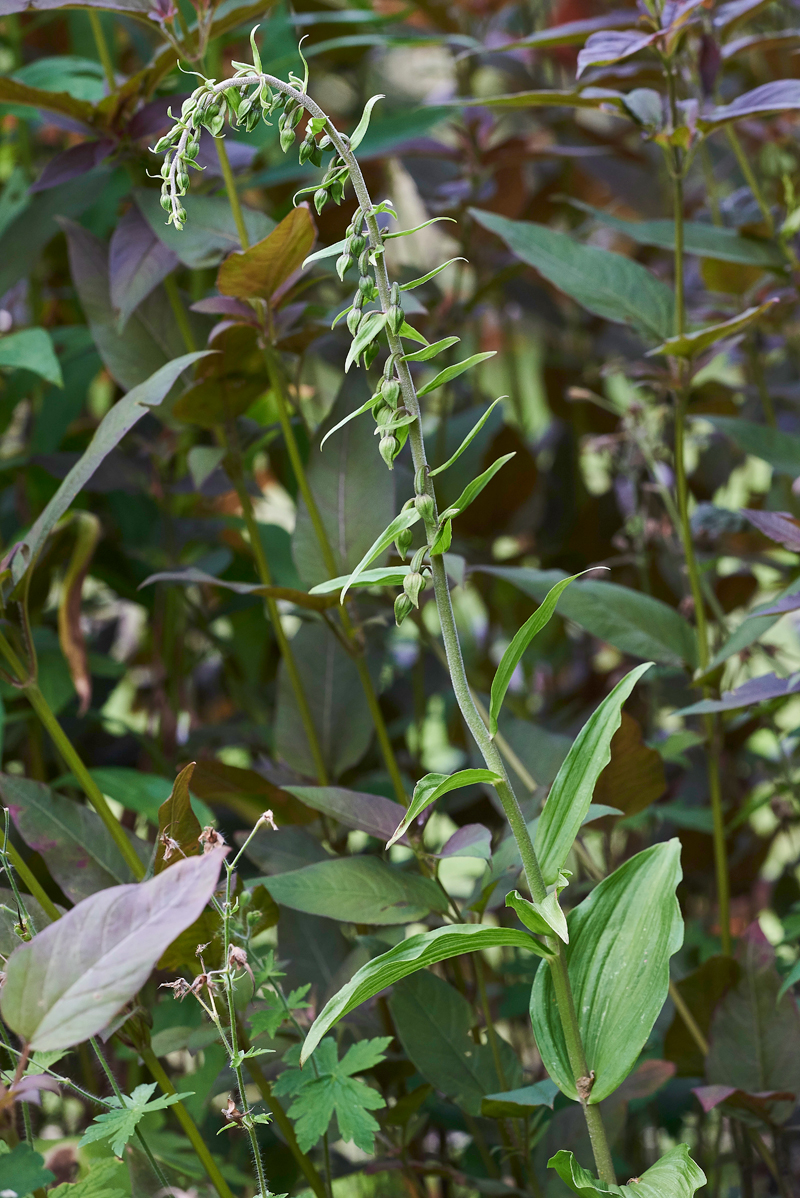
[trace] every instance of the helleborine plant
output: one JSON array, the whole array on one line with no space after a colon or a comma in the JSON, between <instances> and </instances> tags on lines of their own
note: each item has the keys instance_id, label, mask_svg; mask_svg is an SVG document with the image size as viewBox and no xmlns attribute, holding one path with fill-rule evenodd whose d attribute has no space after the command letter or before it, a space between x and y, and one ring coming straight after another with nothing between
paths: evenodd
<instances>
[{"instance_id":1,"label":"helleborine plant","mask_svg":"<svg viewBox=\"0 0 800 1198\"><path fill-rule=\"evenodd\" d=\"M563 870L590 803L595 781L609 760L611 740L620 723L623 702L648 665L633 670L604 701L578 737L555 782L533 841L493 736L510 678L529 643L551 616L570 579L558 585L509 646L492 687L490 727L485 725L467 682L444 561L452 537L452 520L469 506L512 455L500 458L470 483L452 505L440 512L423 436L420 399L491 356L480 352L446 368L418 390L410 367L452 346L451 337L431 345L407 322L400 284L388 278L386 242L411 232L383 227L397 215L389 201L373 202L356 155L379 97L371 98L353 134L344 136L307 92L308 72L284 81L263 71L253 31L253 64L234 63L234 77L216 82L205 78L184 103L179 119L155 149L165 154L161 202L171 224L181 230L188 218L183 204L203 128L220 138L226 121L250 129L276 115L282 150L289 151L305 118L298 159L324 168L319 181L296 194L312 196L317 212L342 201L347 186L353 187L358 205L343 243L337 247L336 271L342 282L355 267L358 282L345 318L352 340L344 367L377 368L371 399L350 416L373 415L379 452L389 469L408 440L414 467L414 492L348 577L336 580L343 604L348 590L393 542L404 561L411 550L416 525L423 527L424 543L414 551L394 607L398 625L418 606L421 592L431 580L454 694L487 768L449 777L430 775L418 784L412 803L389 843L399 838L422 811L450 789L477 781L493 787L515 838L531 899L511 899L528 930L509 935L466 927L441 929L415 937L370 962L332 999L310 1030L301 1058L310 1058L336 1020L385 986L435 962L479 946L481 935L522 940L543 959L532 995L532 1017L540 1049L555 1082L584 1108L598 1179L560 1155L551 1163L576 1193L626 1193L618 1184L598 1102L612 1092L632 1069L666 996L669 958L682 943L682 924L674 892L680 875L678 842L656 846L623 865L564 921L557 899L567 880ZM706 1180L681 1147L662 1159L652 1185L645 1176L630 1193L689 1198ZM481 426L485 415L455 454L436 474L451 466Z\"/></svg>"}]
</instances>

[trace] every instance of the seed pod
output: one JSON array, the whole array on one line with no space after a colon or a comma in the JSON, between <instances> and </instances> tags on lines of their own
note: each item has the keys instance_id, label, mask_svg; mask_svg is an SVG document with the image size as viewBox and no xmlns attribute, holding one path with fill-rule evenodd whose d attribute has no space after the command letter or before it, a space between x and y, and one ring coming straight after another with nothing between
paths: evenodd
<instances>
[{"instance_id":1,"label":"seed pod","mask_svg":"<svg viewBox=\"0 0 800 1198\"><path fill-rule=\"evenodd\" d=\"M381 384L381 394L386 403L393 408L397 405L401 392L399 381L393 378L388 379L384 378Z\"/></svg>"},{"instance_id":2,"label":"seed pod","mask_svg":"<svg viewBox=\"0 0 800 1198\"><path fill-rule=\"evenodd\" d=\"M362 235L358 234L353 237L352 241L351 252L356 256L361 255L366 247L366 240Z\"/></svg>"},{"instance_id":3,"label":"seed pod","mask_svg":"<svg viewBox=\"0 0 800 1198\"><path fill-rule=\"evenodd\" d=\"M384 461L391 471L393 468L393 461L400 449L400 444L397 438L391 432L381 438L379 445L379 451Z\"/></svg>"},{"instance_id":4,"label":"seed pod","mask_svg":"<svg viewBox=\"0 0 800 1198\"><path fill-rule=\"evenodd\" d=\"M317 214L321 214L322 211L328 199L328 193L326 189L321 187L314 194L314 203Z\"/></svg>"},{"instance_id":5,"label":"seed pod","mask_svg":"<svg viewBox=\"0 0 800 1198\"><path fill-rule=\"evenodd\" d=\"M394 543L398 554L404 561L413 541L413 530L409 528L401 531L397 536Z\"/></svg>"},{"instance_id":6,"label":"seed pod","mask_svg":"<svg viewBox=\"0 0 800 1198\"><path fill-rule=\"evenodd\" d=\"M414 502L418 512L419 512L426 524L430 523L435 517L435 504L432 496L428 494L417 495Z\"/></svg>"},{"instance_id":7,"label":"seed pod","mask_svg":"<svg viewBox=\"0 0 800 1198\"><path fill-rule=\"evenodd\" d=\"M353 258L345 252L337 260L336 265L336 269L338 276L343 283L344 280L344 276L347 271L353 264Z\"/></svg>"},{"instance_id":8,"label":"seed pod","mask_svg":"<svg viewBox=\"0 0 800 1198\"><path fill-rule=\"evenodd\" d=\"M402 592L397 597L394 604L394 612L396 624L398 628L413 609L413 605L406 594Z\"/></svg>"},{"instance_id":9,"label":"seed pod","mask_svg":"<svg viewBox=\"0 0 800 1198\"><path fill-rule=\"evenodd\" d=\"M361 320L361 310L354 307L349 312L346 319L347 326L351 336L355 336Z\"/></svg>"},{"instance_id":10,"label":"seed pod","mask_svg":"<svg viewBox=\"0 0 800 1198\"><path fill-rule=\"evenodd\" d=\"M365 369L369 369L374 361L379 351L379 344L377 339L367 345L364 351L364 365Z\"/></svg>"},{"instance_id":11,"label":"seed pod","mask_svg":"<svg viewBox=\"0 0 800 1198\"><path fill-rule=\"evenodd\" d=\"M419 608L419 595L425 588L425 578L419 571L413 571L404 578L403 585L404 592L407 596L414 607Z\"/></svg>"},{"instance_id":12,"label":"seed pod","mask_svg":"<svg viewBox=\"0 0 800 1198\"><path fill-rule=\"evenodd\" d=\"M387 314L387 325L393 334L398 335L403 325L405 319L403 309L398 305L392 305Z\"/></svg>"}]
</instances>

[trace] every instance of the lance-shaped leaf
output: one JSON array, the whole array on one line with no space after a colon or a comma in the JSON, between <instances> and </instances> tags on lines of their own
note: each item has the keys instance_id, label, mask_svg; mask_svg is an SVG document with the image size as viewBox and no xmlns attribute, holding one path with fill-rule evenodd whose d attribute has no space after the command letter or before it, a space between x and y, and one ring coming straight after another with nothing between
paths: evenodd
<instances>
[{"instance_id":1,"label":"lance-shaped leaf","mask_svg":"<svg viewBox=\"0 0 800 1198\"><path fill-rule=\"evenodd\" d=\"M705 1174L689 1155L687 1144L680 1144L670 1150L657 1162L637 1178L632 1179L624 1186L608 1185L598 1180L577 1162L572 1152L561 1148L548 1162L548 1167L554 1168L562 1181L581 1198L595 1198L599 1195L612 1195L616 1198L690 1198L707 1183Z\"/></svg>"},{"instance_id":2,"label":"lance-shaped leaf","mask_svg":"<svg viewBox=\"0 0 800 1198\"><path fill-rule=\"evenodd\" d=\"M293 795L308 807L321 812L351 828L361 830L378 839L386 841L406 810L400 804L379 795L361 793L339 787L301 786L285 786L284 790Z\"/></svg>"},{"instance_id":3,"label":"lance-shaped leaf","mask_svg":"<svg viewBox=\"0 0 800 1198\"><path fill-rule=\"evenodd\" d=\"M278 904L305 913L348 922L373 924L377 926L412 922L423 918L433 911L441 913L447 908L446 898L431 879L404 872L375 857L365 856L335 858L313 863L302 868L270 877L265 882L266 888Z\"/></svg>"},{"instance_id":4,"label":"lance-shaped leaf","mask_svg":"<svg viewBox=\"0 0 800 1198\"><path fill-rule=\"evenodd\" d=\"M624 29L637 24L640 15L633 9L613 11L596 16L567 22L540 30L519 40L497 48L495 52L529 47L550 48L582 44L591 34L603 30L620 28Z\"/></svg>"},{"instance_id":5,"label":"lance-shaped leaf","mask_svg":"<svg viewBox=\"0 0 800 1198\"><path fill-rule=\"evenodd\" d=\"M479 209L470 209L471 214L484 227L500 236L515 255L536 269L552 284L591 312L606 319L631 325L652 341L660 343L671 335L673 328L674 300L671 290L642 265L622 255L578 242L566 234L532 222L514 221Z\"/></svg>"},{"instance_id":6,"label":"lance-shaped leaf","mask_svg":"<svg viewBox=\"0 0 800 1198\"><path fill-rule=\"evenodd\" d=\"M666 355L689 358L693 357L720 341L740 333L772 308L779 300L773 298L758 306L749 308L737 316L726 321L691 332L678 335L666 339L661 345L650 351L649 355Z\"/></svg>"},{"instance_id":7,"label":"lance-shaped leaf","mask_svg":"<svg viewBox=\"0 0 800 1198\"><path fill-rule=\"evenodd\" d=\"M555 1099L559 1092L557 1086L549 1079L517 1089L487 1095L482 1099L481 1114L486 1117L501 1118L511 1117L524 1118L528 1116L537 1108L545 1106L552 1110Z\"/></svg>"},{"instance_id":8,"label":"lance-shaped leaf","mask_svg":"<svg viewBox=\"0 0 800 1198\"><path fill-rule=\"evenodd\" d=\"M153 873L158 874L170 866L175 866L181 859L201 855L202 849L199 838L202 830L200 823L191 805L190 784L195 765L192 761L176 777L170 796L159 808L157 848Z\"/></svg>"},{"instance_id":9,"label":"lance-shaped leaf","mask_svg":"<svg viewBox=\"0 0 800 1198\"><path fill-rule=\"evenodd\" d=\"M796 673L788 678L781 678L772 672L749 680L741 686L731 691L725 691L719 700L703 700L680 710L680 715L702 714L739 709L775 699L787 697L800 692L800 676ZM797 610L800 606L800 597L794 597L789 600L792 606L787 610Z\"/></svg>"},{"instance_id":10,"label":"lance-shaped leaf","mask_svg":"<svg viewBox=\"0 0 800 1198\"><path fill-rule=\"evenodd\" d=\"M611 759L611 740L620 723L622 706L638 680L654 663L647 662L629 672L602 702L578 734L552 786L537 827L535 846L545 884L551 885L555 883L589 808L597 778Z\"/></svg>"},{"instance_id":11,"label":"lance-shaped leaf","mask_svg":"<svg viewBox=\"0 0 800 1198\"><path fill-rule=\"evenodd\" d=\"M305 1062L328 1031L352 1010L402 978L444 960L470 952L502 946L522 948L543 957L550 955L549 950L527 933L516 929L462 924L444 927L410 937L365 965L333 996L322 1010L309 1031L303 1046L301 1060Z\"/></svg>"},{"instance_id":12,"label":"lance-shaped leaf","mask_svg":"<svg viewBox=\"0 0 800 1198\"><path fill-rule=\"evenodd\" d=\"M538 934L549 935L555 933L565 943L569 943L568 925L558 900L560 891L568 884L568 879L562 874L557 885L545 899L538 903L524 898L515 890L506 896L505 905L515 910L520 920L528 930Z\"/></svg>"},{"instance_id":13,"label":"lance-shaped leaf","mask_svg":"<svg viewBox=\"0 0 800 1198\"><path fill-rule=\"evenodd\" d=\"M732 121L736 121L754 116L800 110L800 79L781 79L764 84L739 96L729 104L714 108L709 115L698 119L698 126L702 129L711 129Z\"/></svg>"},{"instance_id":14,"label":"lance-shaped leaf","mask_svg":"<svg viewBox=\"0 0 800 1198\"><path fill-rule=\"evenodd\" d=\"M754 509L742 509L742 514L766 536L794 552L800 552L800 524L791 513L778 511L762 511Z\"/></svg>"},{"instance_id":15,"label":"lance-shaped leaf","mask_svg":"<svg viewBox=\"0 0 800 1198\"><path fill-rule=\"evenodd\" d=\"M216 886L225 849L217 849L204 856L185 860L149 881L107 889L89 897L12 954L6 965L6 981L0 1002L2 1014L8 1025L37 1051L67 1049L99 1033L142 986L162 953L202 912Z\"/></svg>"},{"instance_id":16,"label":"lance-shaped leaf","mask_svg":"<svg viewBox=\"0 0 800 1198\"><path fill-rule=\"evenodd\" d=\"M458 261L469 261L465 258L461 257L454 257L430 271L424 275L406 283L400 285L400 291L410 291L422 285L435 277L449 266Z\"/></svg>"},{"instance_id":17,"label":"lance-shaped leaf","mask_svg":"<svg viewBox=\"0 0 800 1198\"><path fill-rule=\"evenodd\" d=\"M476 784L494 785L503 779L488 769L476 768L461 771L449 776L438 773L430 773L418 781L414 789L412 800L396 830L388 841L386 847L390 848L403 835L414 820L429 806L436 802L439 798L453 790Z\"/></svg>"},{"instance_id":18,"label":"lance-shaped leaf","mask_svg":"<svg viewBox=\"0 0 800 1198\"><path fill-rule=\"evenodd\" d=\"M23 369L33 372L58 387L63 387L64 383L60 364L56 355L50 335L44 328L29 328L0 337L0 368L11 369Z\"/></svg>"},{"instance_id":19,"label":"lance-shaped leaf","mask_svg":"<svg viewBox=\"0 0 800 1198\"><path fill-rule=\"evenodd\" d=\"M179 260L176 254L158 238L135 204L131 206L118 223L112 235L109 250L109 279L111 303L119 314L118 323L119 331L123 330L129 317L144 299L177 267Z\"/></svg>"},{"instance_id":20,"label":"lance-shaped leaf","mask_svg":"<svg viewBox=\"0 0 800 1198\"><path fill-rule=\"evenodd\" d=\"M510 460L515 456L515 451L497 459L480 475L469 483L455 502L446 509L440 516L443 521L462 513L477 497L488 484L497 472Z\"/></svg>"},{"instance_id":21,"label":"lance-shaped leaf","mask_svg":"<svg viewBox=\"0 0 800 1198\"><path fill-rule=\"evenodd\" d=\"M421 397L451 381L476 365L494 356L497 351L487 351L473 355L467 359L443 369L429 382L417 390L417 395Z\"/></svg>"},{"instance_id":22,"label":"lance-shaped leaf","mask_svg":"<svg viewBox=\"0 0 800 1198\"><path fill-rule=\"evenodd\" d=\"M606 108L610 106L624 112L624 97L620 92L604 88L587 87L559 90L555 89L533 90L487 97L473 98L462 98L446 102L452 107L470 107L476 105L507 108L549 107Z\"/></svg>"},{"instance_id":23,"label":"lance-shaped leaf","mask_svg":"<svg viewBox=\"0 0 800 1198\"><path fill-rule=\"evenodd\" d=\"M578 575L562 579L553 587L538 608L518 631L505 651L496 671L491 688L490 713L490 734L494 737L497 732L499 714L509 685L515 670L527 648L533 639L546 625L554 613L559 596Z\"/></svg>"},{"instance_id":24,"label":"lance-shaped leaf","mask_svg":"<svg viewBox=\"0 0 800 1198\"><path fill-rule=\"evenodd\" d=\"M371 342L380 334L386 323L387 318L385 313L376 311L368 314L359 327L357 333L350 346L345 363L345 372L347 373L352 365Z\"/></svg>"},{"instance_id":25,"label":"lance-shaped leaf","mask_svg":"<svg viewBox=\"0 0 800 1198\"><path fill-rule=\"evenodd\" d=\"M611 1095L634 1067L666 999L669 985L669 959L683 944L683 922L675 892L681 877L680 842L674 838L635 855L599 884L567 917L570 942L564 949L588 1068L595 1075L589 1102L596 1103ZM554 994L550 969L538 970L531 995L531 1016L536 1043L549 1075L567 1096L576 1101L578 1097Z\"/></svg>"},{"instance_id":26,"label":"lance-shaped leaf","mask_svg":"<svg viewBox=\"0 0 800 1198\"><path fill-rule=\"evenodd\" d=\"M99 425L86 451L65 477L60 487L38 518L24 540L15 547L12 565L12 576L16 584L36 557L53 527L110 452L147 412L161 403L183 371L199 359L206 356L206 350L184 355L165 364L143 383L131 390L109 410Z\"/></svg>"},{"instance_id":27,"label":"lance-shaped leaf","mask_svg":"<svg viewBox=\"0 0 800 1198\"><path fill-rule=\"evenodd\" d=\"M396 238L408 236L421 231L435 223L443 221L453 223L457 223L454 218L443 216L440 216L430 219L411 229L390 232L383 235L384 241Z\"/></svg>"},{"instance_id":28,"label":"lance-shaped leaf","mask_svg":"<svg viewBox=\"0 0 800 1198\"><path fill-rule=\"evenodd\" d=\"M345 247L346 241L343 239L327 247L324 247L307 256L301 264L303 269L314 263L333 257L337 257L341 254Z\"/></svg>"},{"instance_id":29,"label":"lance-shaped leaf","mask_svg":"<svg viewBox=\"0 0 800 1198\"><path fill-rule=\"evenodd\" d=\"M411 362L423 362L431 359L460 341L460 338L453 336L449 336L428 345L419 350L404 355L403 361Z\"/></svg>"},{"instance_id":30,"label":"lance-shaped leaf","mask_svg":"<svg viewBox=\"0 0 800 1198\"><path fill-rule=\"evenodd\" d=\"M410 507L401 512L375 541L346 581L341 591L340 600L343 603L347 591L356 581L369 564L395 541L399 533L413 526L420 518L419 513L415 507Z\"/></svg>"},{"instance_id":31,"label":"lance-shaped leaf","mask_svg":"<svg viewBox=\"0 0 800 1198\"><path fill-rule=\"evenodd\" d=\"M355 150L362 142L368 130L373 109L376 103L381 99L386 97L382 94L376 94L369 99L365 106L360 120L356 128L350 136L350 146L351 150Z\"/></svg>"},{"instance_id":32,"label":"lance-shaped leaf","mask_svg":"<svg viewBox=\"0 0 800 1198\"><path fill-rule=\"evenodd\" d=\"M166 571L151 575L140 584L140 588L160 582L171 582L183 585L197 584L217 586L240 595L257 594L293 603L311 610L321 611L335 604L335 599L326 599L289 587L244 583L218 578L196 568L190 567L181 571Z\"/></svg>"},{"instance_id":33,"label":"lance-shaped leaf","mask_svg":"<svg viewBox=\"0 0 800 1198\"><path fill-rule=\"evenodd\" d=\"M243 251L235 251L221 264L217 277L217 289L224 295L249 299L258 298L269 299L302 265L316 237L316 229L308 208L302 206L294 209L265 238Z\"/></svg>"},{"instance_id":34,"label":"lance-shaped leaf","mask_svg":"<svg viewBox=\"0 0 800 1198\"><path fill-rule=\"evenodd\" d=\"M429 471L429 477L434 477L444 472L458 460L484 426L497 404L508 396L501 396L492 402L467 435L452 456L445 462L439 466Z\"/></svg>"},{"instance_id":35,"label":"lance-shaped leaf","mask_svg":"<svg viewBox=\"0 0 800 1198\"><path fill-rule=\"evenodd\" d=\"M92 690L84 632L81 623L81 606L84 581L101 533L100 520L90 512L79 512L73 518L77 533L73 550L64 579L58 611L58 629L60 645L68 664L72 680L79 698L79 714L84 715L89 708Z\"/></svg>"},{"instance_id":36,"label":"lance-shaped leaf","mask_svg":"<svg viewBox=\"0 0 800 1198\"><path fill-rule=\"evenodd\" d=\"M350 581L349 586L401 586L405 578L411 571L411 567L407 565L400 565L362 571L355 581ZM342 589L352 576L343 575L336 578L328 580L311 588L309 595L325 595L337 592Z\"/></svg>"},{"instance_id":37,"label":"lance-shaped leaf","mask_svg":"<svg viewBox=\"0 0 800 1198\"><path fill-rule=\"evenodd\" d=\"M643 33L635 31L603 31L590 35L583 49L579 52L577 64L577 78L589 67L595 65L604 65L622 60L648 47L660 35L656 33Z\"/></svg>"}]
</instances>

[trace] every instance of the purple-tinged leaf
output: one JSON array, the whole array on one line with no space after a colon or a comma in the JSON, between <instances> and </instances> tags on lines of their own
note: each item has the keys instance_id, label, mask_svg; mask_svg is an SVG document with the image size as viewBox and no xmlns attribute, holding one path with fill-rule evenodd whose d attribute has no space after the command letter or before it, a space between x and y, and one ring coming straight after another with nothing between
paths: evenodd
<instances>
[{"instance_id":1,"label":"purple-tinged leaf","mask_svg":"<svg viewBox=\"0 0 800 1198\"><path fill-rule=\"evenodd\" d=\"M64 91L48 91L5 76L0 79L0 103L21 105L36 108L43 113L54 114L70 121L70 126L85 132L91 132L95 119L94 105L87 100L77 98ZM4 16L14 11L19 11L26 6L21 4L19 9L15 7L15 0L0 0L0 16Z\"/></svg>"},{"instance_id":2,"label":"purple-tinged leaf","mask_svg":"<svg viewBox=\"0 0 800 1198\"><path fill-rule=\"evenodd\" d=\"M82 0L81 7L108 10L123 13L133 13L144 17L152 6L151 0ZM0 0L0 16L17 13L34 11L38 12L62 9L66 6L63 0Z\"/></svg>"},{"instance_id":3,"label":"purple-tinged leaf","mask_svg":"<svg viewBox=\"0 0 800 1198\"><path fill-rule=\"evenodd\" d=\"M593 17L571 21L540 30L524 38L495 48L494 53L532 47L543 49L582 44L591 35L602 30L617 29L626 29L638 23L639 15L634 8L601 14Z\"/></svg>"},{"instance_id":4,"label":"purple-tinged leaf","mask_svg":"<svg viewBox=\"0 0 800 1198\"><path fill-rule=\"evenodd\" d=\"M787 595L777 601L771 606L759 608L759 615L781 615L790 612L800 610L800 595L794 594L792 595Z\"/></svg>"},{"instance_id":5,"label":"purple-tinged leaf","mask_svg":"<svg viewBox=\"0 0 800 1198\"><path fill-rule=\"evenodd\" d=\"M491 831L482 824L468 824L458 829L448 840L438 855L440 858L461 857L475 857L488 861L491 857Z\"/></svg>"},{"instance_id":6,"label":"purple-tinged leaf","mask_svg":"<svg viewBox=\"0 0 800 1198\"><path fill-rule=\"evenodd\" d=\"M769 4L772 0L729 0L717 7L712 18L712 24L716 30L721 31L730 29L738 22L751 16L758 10Z\"/></svg>"},{"instance_id":7,"label":"purple-tinged leaf","mask_svg":"<svg viewBox=\"0 0 800 1198\"><path fill-rule=\"evenodd\" d=\"M720 700L703 700L680 711L680 715L701 714L733 710L774 699L781 698L800 692L800 673L787 678L781 678L771 673L751 679L735 690L724 692ZM794 609L800 607L800 596L793 596L788 599L794 602Z\"/></svg>"},{"instance_id":8,"label":"purple-tinged leaf","mask_svg":"<svg viewBox=\"0 0 800 1198\"><path fill-rule=\"evenodd\" d=\"M608 64L627 58L649 46L660 35L653 33L643 33L635 31L606 31L591 35L578 55L577 70L577 78L590 66Z\"/></svg>"},{"instance_id":9,"label":"purple-tinged leaf","mask_svg":"<svg viewBox=\"0 0 800 1198\"><path fill-rule=\"evenodd\" d=\"M334 595L312 595L294 588L237 582L218 578L196 568L189 567L184 570L161 572L150 576L141 583L139 588L159 582L172 582L182 585L196 584L218 586L241 595L260 594L279 600L288 601L309 609L321 611L338 603L338 597Z\"/></svg>"},{"instance_id":10,"label":"purple-tinged leaf","mask_svg":"<svg viewBox=\"0 0 800 1198\"><path fill-rule=\"evenodd\" d=\"M800 552L800 524L789 512L777 512L761 511L753 509L742 509L742 513L761 532L770 539L782 545L793 552ZM790 607L782 610L792 610Z\"/></svg>"},{"instance_id":11,"label":"purple-tinged leaf","mask_svg":"<svg viewBox=\"0 0 800 1198\"><path fill-rule=\"evenodd\" d=\"M222 171L213 136L203 129L201 133L199 149L196 161L205 171L206 177L221 177ZM232 171L235 173L249 169L258 153L258 148L228 137L226 147Z\"/></svg>"},{"instance_id":12,"label":"purple-tinged leaf","mask_svg":"<svg viewBox=\"0 0 800 1198\"><path fill-rule=\"evenodd\" d=\"M99 165L115 149L115 143L110 137L94 141L88 141L72 147L60 153L50 160L39 177L30 187L31 192L43 191L87 173Z\"/></svg>"},{"instance_id":13,"label":"purple-tinged leaf","mask_svg":"<svg viewBox=\"0 0 800 1198\"><path fill-rule=\"evenodd\" d=\"M119 222L112 236L109 249L109 280L112 305L119 314L118 326L121 332L129 317L138 305L178 266L178 256L157 237L136 206L132 205Z\"/></svg>"},{"instance_id":14,"label":"purple-tinged leaf","mask_svg":"<svg viewBox=\"0 0 800 1198\"><path fill-rule=\"evenodd\" d=\"M741 120L751 116L800 110L800 79L780 79L760 86L739 96L729 104L713 108L708 115L698 119L698 128L709 129L728 122Z\"/></svg>"},{"instance_id":15,"label":"purple-tinged leaf","mask_svg":"<svg viewBox=\"0 0 800 1198\"><path fill-rule=\"evenodd\" d=\"M191 310L199 313L213 315L224 315L236 320L257 324L252 308L243 302L230 296L213 295L191 305Z\"/></svg>"},{"instance_id":16,"label":"purple-tinged leaf","mask_svg":"<svg viewBox=\"0 0 800 1198\"><path fill-rule=\"evenodd\" d=\"M164 134L172 127L173 121L168 114L167 109L171 107L174 114L180 112L183 103L189 96L190 92L183 92L157 98L144 105L131 119L126 130L128 136L135 141L145 138L156 138Z\"/></svg>"},{"instance_id":17,"label":"purple-tinged leaf","mask_svg":"<svg viewBox=\"0 0 800 1198\"><path fill-rule=\"evenodd\" d=\"M352 829L363 831L381 841L387 841L407 812L401 805L382 796L356 792L344 788L285 785L283 788L309 807L322 813ZM407 838L403 837L400 843L408 844Z\"/></svg>"},{"instance_id":18,"label":"purple-tinged leaf","mask_svg":"<svg viewBox=\"0 0 800 1198\"><path fill-rule=\"evenodd\" d=\"M8 1025L37 1051L64 1050L99 1033L138 991L167 947L198 918L215 890L225 849L219 848L204 856L187 858L149 881L106 889L84 900L57 922L14 951L8 961L0 1008Z\"/></svg>"},{"instance_id":19,"label":"purple-tinged leaf","mask_svg":"<svg viewBox=\"0 0 800 1198\"><path fill-rule=\"evenodd\" d=\"M771 1113L773 1105L777 1102L794 1101L795 1093L787 1091L765 1091L754 1093L734 1087L720 1084L695 1087L692 1090L706 1113L723 1103L730 1107L754 1114L767 1122L772 1122Z\"/></svg>"}]
</instances>

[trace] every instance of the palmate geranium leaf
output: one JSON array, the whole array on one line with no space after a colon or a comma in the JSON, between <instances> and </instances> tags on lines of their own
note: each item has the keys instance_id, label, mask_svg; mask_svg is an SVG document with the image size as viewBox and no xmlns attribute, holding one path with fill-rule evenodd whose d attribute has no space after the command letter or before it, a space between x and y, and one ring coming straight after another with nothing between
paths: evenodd
<instances>
[{"instance_id":1,"label":"palmate geranium leaf","mask_svg":"<svg viewBox=\"0 0 800 1198\"><path fill-rule=\"evenodd\" d=\"M17 948L8 959L0 1008L7 1024L36 1050L53 1050L71 1047L98 1033L137 992L169 944L198 918L215 890L225 849L216 849L204 856L185 859L149 881L105 889L84 900L28 943Z\"/></svg>"},{"instance_id":2,"label":"palmate geranium leaf","mask_svg":"<svg viewBox=\"0 0 800 1198\"><path fill-rule=\"evenodd\" d=\"M121 1103L117 1097L113 1096L108 1100L112 1108L98 1115L88 1127L79 1143L80 1147L98 1141L109 1140L112 1152L118 1157L122 1157L125 1146L134 1134L138 1124L146 1114L166 1108L183 1099L191 1096L192 1091L160 1096L153 1100L152 1095L156 1088L156 1082L136 1086L131 1095L123 1095Z\"/></svg>"},{"instance_id":3,"label":"palmate geranium leaf","mask_svg":"<svg viewBox=\"0 0 800 1198\"><path fill-rule=\"evenodd\" d=\"M44 1158L27 1143L18 1144L12 1151L3 1141L0 1151L0 1193L24 1196L44 1187L55 1179L53 1173L45 1167Z\"/></svg>"}]
</instances>

